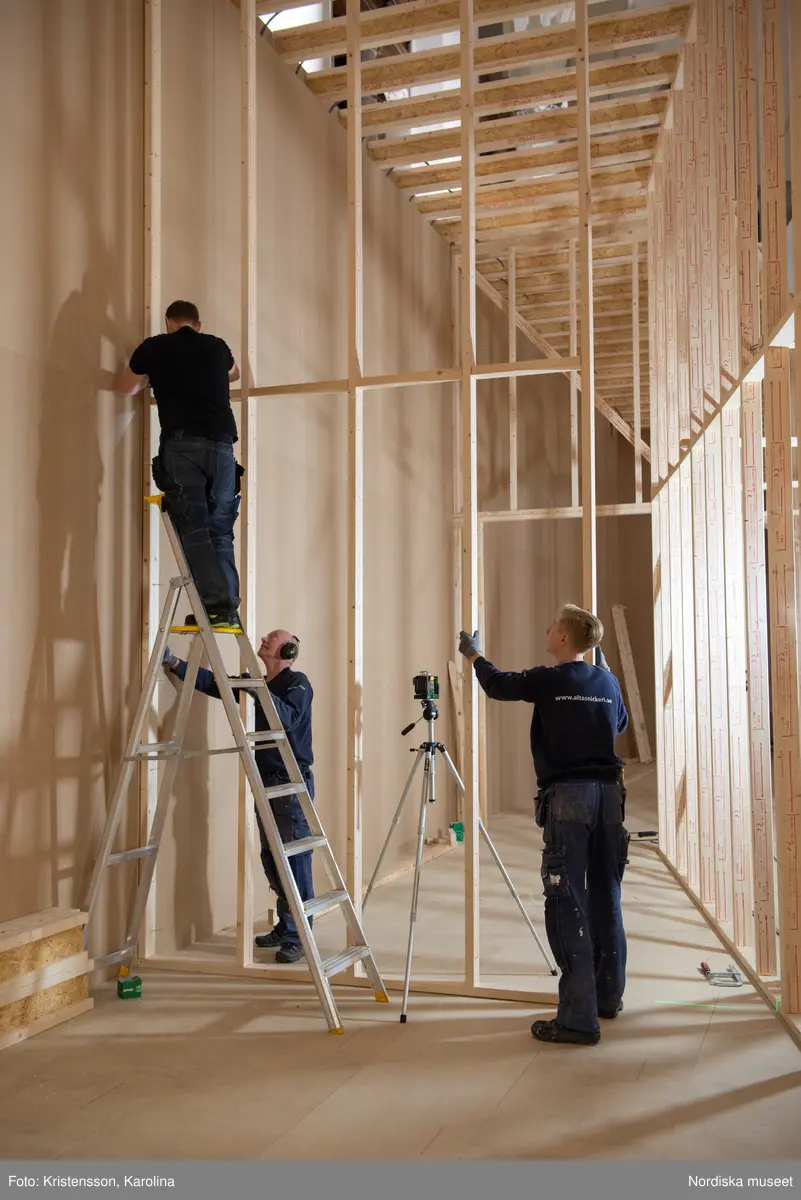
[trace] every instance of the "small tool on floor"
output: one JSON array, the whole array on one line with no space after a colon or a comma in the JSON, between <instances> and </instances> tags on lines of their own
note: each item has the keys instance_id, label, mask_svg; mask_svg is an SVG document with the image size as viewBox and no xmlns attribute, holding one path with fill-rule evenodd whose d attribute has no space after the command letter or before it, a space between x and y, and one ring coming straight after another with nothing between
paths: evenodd
<instances>
[{"instance_id":1,"label":"small tool on floor","mask_svg":"<svg viewBox=\"0 0 801 1200\"><path fill-rule=\"evenodd\" d=\"M140 998L142 994L142 982L140 977L136 976L126 976L128 977L118 978L117 985L117 990L118 998L123 999Z\"/></svg>"},{"instance_id":2,"label":"small tool on floor","mask_svg":"<svg viewBox=\"0 0 801 1200\"><path fill-rule=\"evenodd\" d=\"M723 972L713 972L706 962L702 962L699 971L710 984L714 986L725 987L738 987L743 986L746 982L745 978L733 965L729 964L727 970Z\"/></svg>"}]
</instances>

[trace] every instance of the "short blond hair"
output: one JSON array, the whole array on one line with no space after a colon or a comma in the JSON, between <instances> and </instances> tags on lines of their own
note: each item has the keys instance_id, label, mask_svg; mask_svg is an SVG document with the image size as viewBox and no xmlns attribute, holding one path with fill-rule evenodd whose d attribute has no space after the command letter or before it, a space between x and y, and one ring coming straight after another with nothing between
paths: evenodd
<instances>
[{"instance_id":1,"label":"short blond hair","mask_svg":"<svg viewBox=\"0 0 801 1200\"><path fill-rule=\"evenodd\" d=\"M557 622L570 639L577 652L584 653L598 646L603 638L604 632L602 623L596 615L573 604L565 604L560 607L556 617Z\"/></svg>"}]
</instances>

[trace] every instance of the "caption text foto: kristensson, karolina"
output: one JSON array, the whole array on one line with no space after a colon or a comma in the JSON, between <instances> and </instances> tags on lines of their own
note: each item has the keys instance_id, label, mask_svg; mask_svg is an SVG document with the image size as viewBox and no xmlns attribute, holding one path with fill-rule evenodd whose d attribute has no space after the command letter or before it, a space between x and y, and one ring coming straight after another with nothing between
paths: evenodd
<instances>
[{"instance_id":1,"label":"caption text foto: kristensson, karolina","mask_svg":"<svg viewBox=\"0 0 801 1200\"><path fill-rule=\"evenodd\" d=\"M121 1183L119 1177L81 1177L45 1175L40 1179L35 1177L8 1175L8 1187L99 1187L103 1188L116 1187L153 1188L176 1187L175 1177L124 1175Z\"/></svg>"}]
</instances>

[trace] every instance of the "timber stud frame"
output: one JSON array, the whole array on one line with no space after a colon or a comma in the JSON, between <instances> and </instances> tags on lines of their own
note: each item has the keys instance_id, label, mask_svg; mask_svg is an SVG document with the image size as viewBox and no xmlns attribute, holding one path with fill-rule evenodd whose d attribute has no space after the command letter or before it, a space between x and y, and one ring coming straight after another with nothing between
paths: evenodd
<instances>
[{"instance_id":1,"label":"timber stud frame","mask_svg":"<svg viewBox=\"0 0 801 1200\"><path fill-rule=\"evenodd\" d=\"M799 382L791 392L790 349L769 349L770 340L794 313L787 280L783 118L790 112L792 181L801 190L801 11L784 0L695 0L594 16L595 0L423 0L367 12L348 0L347 16L266 36L289 64L345 52L348 65L302 74L310 88L346 128L348 150L348 378L261 385L252 375L256 346L256 32L261 3L238 0L241 24L242 152L242 431L248 470L242 517L244 619L249 631L255 609L256 425L259 396L338 393L348 396L348 885L356 901L362 895L363 407L371 390L446 383L454 392L454 629L475 628L483 608L483 543L485 526L501 521L580 519L584 604L596 607L596 519L637 514L652 516L660 853L764 989L781 976L781 1015L790 1023L801 1010L798 815L801 804L797 672L797 601L791 428L798 430ZM439 369L365 378L362 180L365 150L452 246L454 360ZM460 757L465 786L465 967L463 981L417 980L412 990L550 1003L554 995L481 985L479 944L478 816L486 804L485 722L475 678L468 670L457 684L464 731ZM570 507L520 509L517 440L520 377L562 373L570 382ZM161 0L146 0L146 334L157 331L161 311ZM509 508L478 511L476 395L482 378L509 381ZM241 798L236 963L155 956L153 897L142 945L144 961L168 968L286 978L285 973L252 961L253 909L248 847L254 821ZM635 448L631 503L595 505L594 432L597 411ZM507 362L479 365L476 350L476 297L479 290L507 315L509 343ZM144 548L144 654L152 644L159 575L158 540L147 527ZM458 29L459 45L362 62L362 50ZM480 26L574 7L574 21L479 39ZM146 768L142 780L142 820L150 812L155 780ZM148 490L156 430L152 420L146 434L144 478ZM521 331L540 356L519 361L516 340ZM412 87L452 79L458 86L420 96ZM768 443L767 514L763 502L762 424ZM500 82L482 80L494 67L520 72ZM791 95L784 97L783 54L790 54ZM651 499L644 497L643 462L650 463ZM795 238L795 279L801 278L801 238ZM754 383L754 364L765 356L765 380ZM757 186L763 196L759 245ZM343 982L363 984L357 967Z\"/></svg>"}]
</instances>

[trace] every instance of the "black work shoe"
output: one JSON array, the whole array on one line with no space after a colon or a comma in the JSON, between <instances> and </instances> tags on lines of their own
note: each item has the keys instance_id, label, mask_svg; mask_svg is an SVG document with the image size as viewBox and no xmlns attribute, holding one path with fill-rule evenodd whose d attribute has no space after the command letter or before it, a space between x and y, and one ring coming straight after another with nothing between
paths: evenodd
<instances>
[{"instance_id":1,"label":"black work shoe","mask_svg":"<svg viewBox=\"0 0 801 1200\"><path fill-rule=\"evenodd\" d=\"M259 949L274 949L283 946L283 936L274 929L266 934L257 935L254 940L255 947Z\"/></svg>"},{"instance_id":2,"label":"black work shoe","mask_svg":"<svg viewBox=\"0 0 801 1200\"><path fill-rule=\"evenodd\" d=\"M600 1033L574 1030L560 1025L556 1020L537 1020L531 1026L532 1035L538 1040L550 1043L565 1043L581 1045L596 1045L600 1040Z\"/></svg>"},{"instance_id":3,"label":"black work shoe","mask_svg":"<svg viewBox=\"0 0 801 1200\"><path fill-rule=\"evenodd\" d=\"M622 1011L624 1006L622 1000L615 1010L598 1008L598 1016L603 1019L611 1020L616 1018L618 1014Z\"/></svg>"},{"instance_id":4,"label":"black work shoe","mask_svg":"<svg viewBox=\"0 0 801 1200\"><path fill-rule=\"evenodd\" d=\"M281 946L276 955L275 960L277 963L288 964L299 962L304 956L304 951L301 945L292 943L286 943Z\"/></svg>"},{"instance_id":5,"label":"black work shoe","mask_svg":"<svg viewBox=\"0 0 801 1200\"><path fill-rule=\"evenodd\" d=\"M233 629L240 630L241 626L238 615L234 612L225 612L221 613L209 613L208 618L212 630L218 630L222 629L226 630ZM188 614L185 620L184 624L194 628L198 627L197 618L192 614Z\"/></svg>"}]
</instances>

